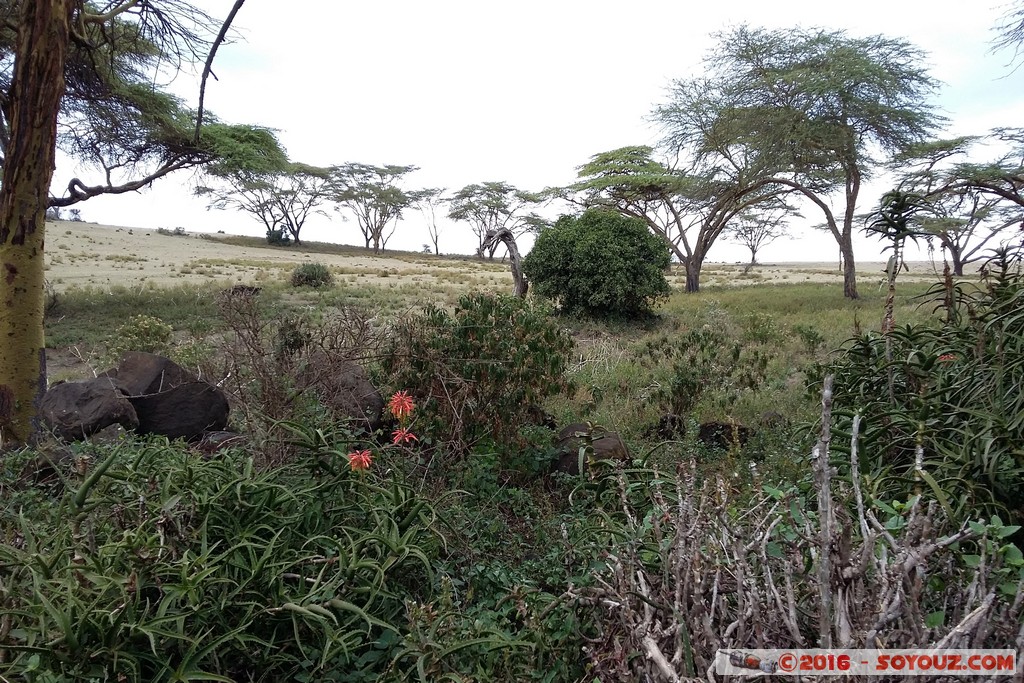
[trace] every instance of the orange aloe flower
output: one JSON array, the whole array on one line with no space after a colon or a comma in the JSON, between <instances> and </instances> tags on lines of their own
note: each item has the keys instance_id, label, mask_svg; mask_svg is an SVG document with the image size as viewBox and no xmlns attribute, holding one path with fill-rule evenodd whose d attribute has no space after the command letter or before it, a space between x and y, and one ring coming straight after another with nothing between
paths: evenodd
<instances>
[{"instance_id":1,"label":"orange aloe flower","mask_svg":"<svg viewBox=\"0 0 1024 683\"><path fill-rule=\"evenodd\" d=\"M392 396L388 404L388 408L393 415L400 420L405 417L411 414L414 409L414 403L412 398L407 391L397 391Z\"/></svg>"},{"instance_id":2,"label":"orange aloe flower","mask_svg":"<svg viewBox=\"0 0 1024 683\"><path fill-rule=\"evenodd\" d=\"M410 443L419 439L411 432L408 429L400 427L393 432L393 436L392 443L396 445L400 445L403 443Z\"/></svg>"},{"instance_id":3,"label":"orange aloe flower","mask_svg":"<svg viewBox=\"0 0 1024 683\"><path fill-rule=\"evenodd\" d=\"M363 450L350 453L348 456L351 469L355 471L369 469L372 463L372 453L368 450Z\"/></svg>"}]
</instances>

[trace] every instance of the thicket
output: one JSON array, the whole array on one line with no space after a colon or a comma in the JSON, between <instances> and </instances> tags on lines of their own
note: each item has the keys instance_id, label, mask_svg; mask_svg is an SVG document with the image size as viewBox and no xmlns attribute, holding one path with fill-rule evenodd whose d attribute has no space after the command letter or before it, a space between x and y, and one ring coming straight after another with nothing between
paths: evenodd
<instances>
[{"instance_id":1,"label":"thicket","mask_svg":"<svg viewBox=\"0 0 1024 683\"><path fill-rule=\"evenodd\" d=\"M522 426L536 422L536 415L546 399L562 391L567 385L566 371L573 341L544 308L512 296L481 294L464 295L451 311L433 304L396 322L390 346L385 348L381 361L382 376L389 385L407 389L421 402L421 424L441 451L463 454L483 440L501 444L512 441Z\"/></svg>"},{"instance_id":2,"label":"thicket","mask_svg":"<svg viewBox=\"0 0 1024 683\"><path fill-rule=\"evenodd\" d=\"M598 318L634 318L648 314L659 299L667 297L671 290L664 274L670 263L670 255L663 242L649 231L643 222L608 210L590 209L578 217L563 216L552 227L542 230L530 252L524 260L523 268L537 295L556 302L563 312Z\"/></svg>"},{"instance_id":3,"label":"thicket","mask_svg":"<svg viewBox=\"0 0 1024 683\"><path fill-rule=\"evenodd\" d=\"M291 276L291 284L295 287L311 287L315 288L332 286L334 279L333 275L325 264L318 262L302 263L294 269Z\"/></svg>"},{"instance_id":4,"label":"thicket","mask_svg":"<svg viewBox=\"0 0 1024 683\"><path fill-rule=\"evenodd\" d=\"M954 282L947 271L945 282L936 285L924 299L943 315L942 324L897 326L889 334L869 332L853 340L840 360L817 374L834 373L836 377L837 431L850 435L854 419L859 419L859 441L872 490L933 495L953 519L962 520L978 514L998 514L1018 522L1024 520L1024 396L1024 282L1020 250L1002 250L983 268L980 285Z\"/></svg>"},{"instance_id":5,"label":"thicket","mask_svg":"<svg viewBox=\"0 0 1024 683\"><path fill-rule=\"evenodd\" d=\"M388 324L336 310L289 317L249 294L220 302L229 330L221 373L252 435L246 447L204 456L179 443L151 440L75 446L42 482L35 450L5 457L0 469L0 675L11 681L194 680L272 681L675 680L706 676L718 649L785 647L1022 647L1024 557L1013 540L1019 534L1012 501L973 511L959 500L994 500L985 479L939 476L939 454L954 468L979 461L968 431L980 427L1000 456L999 480L1013 484L1021 399L1009 389L1019 378L1023 286L1017 261L993 266L982 289L941 288L946 327L913 327L917 346L902 346L901 330L890 334L888 361L882 336L857 341L810 380L822 402L820 422L785 452L797 461L775 469L780 453L745 450L717 463L690 440L662 444L658 462L598 463L579 476L550 475L552 431L535 423L535 408L565 397L582 364L570 337L544 308L510 297L466 295L452 311L433 306ZM767 318L747 315L737 344L725 344L713 327L676 330L644 351L653 363L668 363L665 385L645 387L646 396L684 414L710 393L738 402L766 375L767 351L782 333ZM393 419L376 434L360 433L324 416L314 392L301 390L293 378L310 367L330 376L329 357L374 362ZM934 482L912 477L919 461Z\"/></svg>"}]
</instances>

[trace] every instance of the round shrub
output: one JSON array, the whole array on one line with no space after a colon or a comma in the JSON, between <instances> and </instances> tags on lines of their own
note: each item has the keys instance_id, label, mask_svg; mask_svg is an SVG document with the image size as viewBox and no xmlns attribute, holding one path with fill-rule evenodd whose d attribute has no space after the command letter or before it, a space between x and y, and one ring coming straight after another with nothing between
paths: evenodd
<instances>
[{"instance_id":1,"label":"round shrub","mask_svg":"<svg viewBox=\"0 0 1024 683\"><path fill-rule=\"evenodd\" d=\"M317 288L332 285L334 280L333 276L328 268L325 264L316 262L302 264L296 267L292 272L291 281L292 286L297 287L305 286Z\"/></svg>"},{"instance_id":2,"label":"round shrub","mask_svg":"<svg viewBox=\"0 0 1024 683\"><path fill-rule=\"evenodd\" d=\"M663 241L651 233L642 221L625 217L607 210L591 209L578 217L563 216L550 228L543 230L524 262L524 271L539 296L555 301L564 312L592 317L637 317L649 313L655 302L671 293L664 272L670 264L670 255Z\"/></svg>"},{"instance_id":3,"label":"round shrub","mask_svg":"<svg viewBox=\"0 0 1024 683\"><path fill-rule=\"evenodd\" d=\"M131 317L112 334L108 340L107 347L107 362L115 363L125 352L136 351L160 354L167 354L170 350L173 337L173 328L157 317L142 314Z\"/></svg>"},{"instance_id":4,"label":"round shrub","mask_svg":"<svg viewBox=\"0 0 1024 683\"><path fill-rule=\"evenodd\" d=\"M446 445L452 451L465 453L481 439L497 444L508 444L545 399L560 392L567 385L565 375L574 342L542 308L513 296L476 293L462 297L453 312L433 305L398 322L391 348L385 350L381 364L387 384L409 390L421 404L419 430L432 435L435 443Z\"/></svg>"}]
</instances>

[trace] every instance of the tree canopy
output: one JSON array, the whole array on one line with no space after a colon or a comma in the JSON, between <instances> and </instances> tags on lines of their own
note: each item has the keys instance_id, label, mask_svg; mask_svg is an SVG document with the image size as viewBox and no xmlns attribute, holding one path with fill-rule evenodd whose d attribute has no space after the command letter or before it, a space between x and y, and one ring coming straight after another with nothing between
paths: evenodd
<instances>
[{"instance_id":1,"label":"tree canopy","mask_svg":"<svg viewBox=\"0 0 1024 683\"><path fill-rule=\"evenodd\" d=\"M387 242L394 232L396 223L406 209L420 201L425 196L423 191L405 190L401 185L407 175L417 170L416 166L387 165L377 166L354 162L341 165L332 169L332 180L333 184L332 199L339 205L338 209L346 209L353 214L364 238L366 249L372 247L375 253L386 247Z\"/></svg>"},{"instance_id":2,"label":"tree canopy","mask_svg":"<svg viewBox=\"0 0 1024 683\"><path fill-rule=\"evenodd\" d=\"M38 430L38 402L46 388L45 351L43 329L45 214L48 207L68 206L101 194L116 194L138 189L171 172L212 162L225 145L235 144L252 129L227 126L209 118L204 126L198 113L161 89L160 78L193 63L205 63L204 80L217 47L226 37L230 19L221 24L200 9L182 0L128 0L87 3L82 0L0 0L0 137L3 179L0 189L0 266L5 274L0 285L0 399L0 443L26 443ZM93 185L74 177L60 197L51 196L50 187L58 147L103 174ZM229 18L234 16L244 0L236 0Z\"/></svg>"},{"instance_id":3,"label":"tree canopy","mask_svg":"<svg viewBox=\"0 0 1024 683\"><path fill-rule=\"evenodd\" d=\"M706 77L674 82L669 100L655 109L655 117L664 127L667 145L717 168L734 170L741 187L762 183L799 192L822 211L827 229L839 244L844 260L844 293L856 299L856 273L852 243L856 208L863 182L889 157L926 138L942 120L927 101L936 84L924 68L924 53L904 40L879 35L856 39L841 31L792 29L774 30L741 27L719 34L717 46L708 56Z\"/></svg>"},{"instance_id":4,"label":"tree canopy","mask_svg":"<svg viewBox=\"0 0 1024 683\"><path fill-rule=\"evenodd\" d=\"M690 292L698 291L700 271L709 250L730 220L740 213L790 191L776 188L756 176L747 181L746 169L741 166L729 166L720 158L691 154L689 168L680 171L654 159L654 149L648 146L630 146L594 155L589 162L578 168L578 183L552 191L558 195L588 207L602 207L616 210L623 215L643 221L651 231L661 239L686 269L686 289Z\"/></svg>"},{"instance_id":5,"label":"tree canopy","mask_svg":"<svg viewBox=\"0 0 1024 683\"><path fill-rule=\"evenodd\" d=\"M481 256L488 233L497 233L503 229L509 230L515 237L529 231L536 231L548 222L531 209L544 200L541 195L521 190L504 181L489 181L465 186L449 199L449 219L468 222L478 239L478 252ZM492 258L498 242L489 250Z\"/></svg>"},{"instance_id":6,"label":"tree canopy","mask_svg":"<svg viewBox=\"0 0 1024 683\"><path fill-rule=\"evenodd\" d=\"M595 317L636 317L649 313L655 302L671 293L664 274L670 263L669 251L663 240L652 234L642 220L625 216L615 210L591 208L578 217L563 216L552 226L541 231L533 248L524 261L523 268L538 295L556 301L564 312Z\"/></svg>"},{"instance_id":7,"label":"tree canopy","mask_svg":"<svg viewBox=\"0 0 1024 683\"><path fill-rule=\"evenodd\" d=\"M331 197L331 169L290 161L273 131L267 129L251 128L246 136L236 144L226 146L217 160L207 166L205 175L210 182L195 188L195 195L209 199L208 208L233 209L249 214L262 223L266 230L268 242L279 243L286 237L301 245L300 233L307 219L314 213L323 213L319 208Z\"/></svg>"}]
</instances>

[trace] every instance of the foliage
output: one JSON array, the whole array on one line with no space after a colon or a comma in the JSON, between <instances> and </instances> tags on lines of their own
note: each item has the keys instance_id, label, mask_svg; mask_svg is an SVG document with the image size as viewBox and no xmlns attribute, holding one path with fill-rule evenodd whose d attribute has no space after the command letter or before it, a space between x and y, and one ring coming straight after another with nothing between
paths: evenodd
<instances>
[{"instance_id":1,"label":"foliage","mask_svg":"<svg viewBox=\"0 0 1024 683\"><path fill-rule=\"evenodd\" d=\"M669 101L657 107L655 115L667 132L667 146L688 152L710 168L722 169L738 188L770 187L799 194L821 208L827 228L840 246L845 264L844 284L846 297L857 298L852 240L854 215L862 181L879 165L878 153L892 155L925 138L940 120L927 100L936 83L923 70L923 53L905 41L881 36L853 38L840 31L792 29L770 30L742 26L720 34L718 44L709 56L707 76L674 82ZM841 205L833 212L828 197L841 193Z\"/></svg>"},{"instance_id":2,"label":"foliage","mask_svg":"<svg viewBox=\"0 0 1024 683\"><path fill-rule=\"evenodd\" d=\"M705 325L671 337L664 336L647 342L643 351L649 363L668 365L671 369L667 382L654 393L669 414L684 417L690 416L700 401L707 395L713 394L727 414L744 393L758 391L765 383L768 366L773 354L765 338L754 344L743 344L740 339L732 338L720 327Z\"/></svg>"},{"instance_id":3,"label":"foliage","mask_svg":"<svg viewBox=\"0 0 1024 683\"><path fill-rule=\"evenodd\" d=\"M425 432L433 435L435 446L443 446L463 455L482 438L509 444L518 429L542 401L565 387L565 373L573 341L543 309L515 297L484 294L463 295L452 312L431 304L422 311L398 321L390 348L386 349L380 364L387 384L408 388L421 404Z\"/></svg>"},{"instance_id":4,"label":"foliage","mask_svg":"<svg viewBox=\"0 0 1024 683\"><path fill-rule=\"evenodd\" d=\"M741 212L764 202L772 201L777 193L760 181L748 185L729 170L694 159L689 169L671 168L653 158L654 150L646 146L630 146L594 155L589 162L579 168L577 183L550 192L589 207L605 207L644 222L652 233L660 237L685 268L687 273L686 292L699 291L700 272L709 250L730 220Z\"/></svg>"},{"instance_id":5,"label":"foliage","mask_svg":"<svg viewBox=\"0 0 1024 683\"><path fill-rule=\"evenodd\" d=\"M232 398L234 420L254 439L260 464L272 464L291 457L293 449L282 425L287 422L311 425L329 424L341 428L343 417L332 415L329 408L340 390L337 377L353 372L351 366L378 354L382 343L380 331L373 327L367 315L356 309L342 306L293 312L282 311L254 295L223 296L218 304L222 322L228 330L217 350L219 362L206 370ZM343 425L353 433L360 429L349 420Z\"/></svg>"},{"instance_id":6,"label":"foliage","mask_svg":"<svg viewBox=\"0 0 1024 683\"><path fill-rule=\"evenodd\" d=\"M243 137L250 126L223 124L207 113L205 122L197 129L197 112L189 108L183 100L165 91L164 79L185 64L202 60L221 24L201 8L184 2L165 2L99 7L84 4L76 14L64 70L65 88L61 102L57 146L86 167L103 170L103 181L92 185L76 177L69 182L64 195L50 198L49 205L55 208L68 206L95 196L138 189L171 172L210 163L226 152L223 141ZM0 87L9 98L12 87L19 1L7 0L0 10L9 19L0 33L0 51L3 67L0 71ZM9 110L0 115L0 140L6 146L9 140Z\"/></svg>"},{"instance_id":7,"label":"foliage","mask_svg":"<svg viewBox=\"0 0 1024 683\"><path fill-rule=\"evenodd\" d=\"M657 300L668 296L671 290L663 274L670 264L669 253L662 241L650 233L642 222L605 210L592 209L578 217L564 216L553 227L542 230L523 265L524 271L539 296L556 301L563 312L594 317L615 317L632 318L649 313Z\"/></svg>"},{"instance_id":8,"label":"foliage","mask_svg":"<svg viewBox=\"0 0 1024 683\"><path fill-rule=\"evenodd\" d=\"M1020 314L1024 290L1019 253L1003 251L987 265L982 289L953 284L952 278L932 290L947 318L943 325L910 325L895 328L889 335L865 334L852 340L843 356L828 369L836 374L836 398L839 430L848 434L855 414L862 422L860 441L872 489L933 495L959 519L979 511L1009 515L1014 521L1024 518L1024 465L1019 448L1024 441L1024 403L1018 388L1024 377L1024 317Z\"/></svg>"},{"instance_id":9,"label":"foliage","mask_svg":"<svg viewBox=\"0 0 1024 683\"><path fill-rule=\"evenodd\" d=\"M329 268L324 264L320 262L301 263L293 270L290 281L293 287L311 287L315 288L332 286L334 282L334 278Z\"/></svg>"},{"instance_id":10,"label":"foliage","mask_svg":"<svg viewBox=\"0 0 1024 683\"><path fill-rule=\"evenodd\" d=\"M1024 186L1024 130L998 127L986 136L966 136L942 140L931 140L912 146L892 160L891 167L899 173L899 188L923 195L935 209L935 216L923 224L927 232L935 236L943 249L949 252L955 274L962 275L964 264L979 260L984 253L983 249L992 239L1001 239L1004 244L1013 236L1006 234L1024 221L1024 196L1021 191ZM965 159L987 152L986 147L996 147L998 155L981 162Z\"/></svg>"},{"instance_id":11,"label":"foliage","mask_svg":"<svg viewBox=\"0 0 1024 683\"><path fill-rule=\"evenodd\" d=\"M1012 49L1013 53L1011 63L1019 60L1021 55L1021 49L1024 42L1024 4L1018 1L1014 4L1008 6L1005 13L1000 22L994 29L998 35L994 48L995 50Z\"/></svg>"},{"instance_id":12,"label":"foliage","mask_svg":"<svg viewBox=\"0 0 1024 683\"><path fill-rule=\"evenodd\" d=\"M209 199L209 208L241 211L260 221L266 229L268 243L285 246L284 236L299 246L301 230L310 216L324 213L319 207L329 199L331 190L331 170L302 163L289 161L274 132L264 129L252 129L250 139L244 140L244 144L235 145L217 162L207 168L207 177L215 183L196 187L195 195Z\"/></svg>"},{"instance_id":13,"label":"foliage","mask_svg":"<svg viewBox=\"0 0 1024 683\"><path fill-rule=\"evenodd\" d=\"M434 190L412 191L402 189L401 184L407 175L417 170L416 166L389 165L381 167L358 163L347 163L332 169L332 199L340 205L338 209L343 208L349 210L355 217L368 249L372 246L375 254L385 247L395 228L396 223L406 209L426 198Z\"/></svg>"},{"instance_id":14,"label":"foliage","mask_svg":"<svg viewBox=\"0 0 1024 683\"><path fill-rule=\"evenodd\" d=\"M391 659L404 634L405 601L430 599L433 556L439 546L432 507L399 480L345 467L343 451L336 449L261 473L243 452L221 452L214 460L161 441L92 448L78 457L75 468L61 472L68 490L29 516L21 509L5 505L2 511L0 618L19 627L0 633L0 675L27 676L27 681L128 680L374 681L393 669L411 673L412 667Z\"/></svg>"},{"instance_id":15,"label":"foliage","mask_svg":"<svg viewBox=\"0 0 1024 683\"><path fill-rule=\"evenodd\" d=\"M289 246L291 243L291 238L287 235L283 229L272 229L267 231L266 236L266 243L272 246Z\"/></svg>"},{"instance_id":16,"label":"foliage","mask_svg":"<svg viewBox=\"0 0 1024 683\"><path fill-rule=\"evenodd\" d=\"M137 351L161 354L166 354L171 349L173 327L155 316L140 314L132 317L120 327L111 335L107 344L107 360L115 364L126 351Z\"/></svg>"},{"instance_id":17,"label":"foliage","mask_svg":"<svg viewBox=\"0 0 1024 683\"><path fill-rule=\"evenodd\" d=\"M481 257L489 233L494 233L503 228L508 229L515 237L529 231L534 231L545 225L546 221L530 209L542 200L540 195L521 190L504 181L490 181L482 183L468 185L455 192L449 199L449 218L456 221L465 221L469 223L473 232L479 239L478 253ZM493 258L497 243L491 247L489 255Z\"/></svg>"},{"instance_id":18,"label":"foliage","mask_svg":"<svg viewBox=\"0 0 1024 683\"><path fill-rule=\"evenodd\" d=\"M719 649L740 650L771 646L796 649L855 648L1013 647L1024 605L1015 598L1024 580L1024 555L1008 538L1019 530L995 517L979 520L960 531L944 517L938 505L915 498L872 496L821 476L829 466L827 449L812 464L816 478L774 486L756 479L751 492L737 493L722 476L701 480L692 461L682 464L676 476L641 470L608 474L585 487L597 491L603 525L590 539L593 547L608 547L593 566L590 584L570 587L565 593L580 606L582 619L595 627L585 650L589 675L602 680L703 680Z\"/></svg>"},{"instance_id":19,"label":"foliage","mask_svg":"<svg viewBox=\"0 0 1024 683\"><path fill-rule=\"evenodd\" d=\"M724 231L731 239L749 249L751 254L750 266L755 265L757 252L763 247L781 238L789 236L789 227L786 222L787 212L777 211L770 211L748 212L738 216Z\"/></svg>"}]
</instances>

